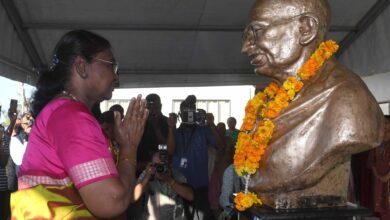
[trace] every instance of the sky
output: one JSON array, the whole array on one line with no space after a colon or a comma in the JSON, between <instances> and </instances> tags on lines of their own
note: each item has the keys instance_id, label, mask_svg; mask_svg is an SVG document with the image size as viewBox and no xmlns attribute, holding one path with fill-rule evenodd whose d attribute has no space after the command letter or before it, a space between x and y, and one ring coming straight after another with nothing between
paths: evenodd
<instances>
[{"instance_id":1,"label":"sky","mask_svg":"<svg viewBox=\"0 0 390 220\"><path fill-rule=\"evenodd\" d=\"M15 99L19 100L20 99L18 93L21 89L21 83L4 77L0 76L0 104L2 107L2 111L7 111L9 107L9 104L11 99ZM35 88L27 84L24 84L26 98L30 98Z\"/></svg>"}]
</instances>

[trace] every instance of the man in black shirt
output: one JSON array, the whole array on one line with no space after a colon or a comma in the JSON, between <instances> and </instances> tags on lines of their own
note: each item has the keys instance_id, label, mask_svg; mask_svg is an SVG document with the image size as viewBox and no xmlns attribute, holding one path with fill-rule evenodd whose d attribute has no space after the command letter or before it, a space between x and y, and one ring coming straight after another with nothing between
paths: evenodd
<instances>
[{"instance_id":1,"label":"man in black shirt","mask_svg":"<svg viewBox=\"0 0 390 220\"><path fill-rule=\"evenodd\" d=\"M147 106L149 113L148 119L145 126L145 130L141 141L138 149L137 158L138 163L137 168L138 174L144 170L148 162L151 161L153 155L158 149L158 144L166 144L167 140L168 130L168 124L167 122L168 118L162 114L161 110L162 106L160 97L156 94L153 93L146 96Z\"/></svg>"}]
</instances>

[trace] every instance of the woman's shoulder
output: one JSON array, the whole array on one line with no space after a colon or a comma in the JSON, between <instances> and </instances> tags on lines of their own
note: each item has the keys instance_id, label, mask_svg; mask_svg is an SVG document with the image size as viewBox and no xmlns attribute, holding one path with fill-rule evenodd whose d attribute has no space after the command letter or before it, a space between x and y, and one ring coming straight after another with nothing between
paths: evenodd
<instances>
[{"instance_id":1,"label":"woman's shoulder","mask_svg":"<svg viewBox=\"0 0 390 220\"><path fill-rule=\"evenodd\" d=\"M74 100L63 98L62 98L51 101L45 109L47 108L48 112L47 112L50 116L50 118L58 118L58 117L66 120L68 119L82 117L92 117L93 119L93 116L86 106L82 103Z\"/></svg>"},{"instance_id":2,"label":"woman's shoulder","mask_svg":"<svg viewBox=\"0 0 390 220\"><path fill-rule=\"evenodd\" d=\"M36 120L36 124L44 125L44 127L52 125L56 125L69 122L70 123L74 121L80 121L80 119L85 120L95 120L92 114L84 104L70 99L63 98L59 98L52 101L48 103L40 113Z\"/></svg>"}]
</instances>

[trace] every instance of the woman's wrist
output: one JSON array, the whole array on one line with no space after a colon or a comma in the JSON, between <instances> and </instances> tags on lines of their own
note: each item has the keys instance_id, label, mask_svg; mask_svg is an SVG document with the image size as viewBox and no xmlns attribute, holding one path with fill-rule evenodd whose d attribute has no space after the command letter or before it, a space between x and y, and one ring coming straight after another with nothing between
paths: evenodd
<instances>
[{"instance_id":1,"label":"woman's wrist","mask_svg":"<svg viewBox=\"0 0 390 220\"><path fill-rule=\"evenodd\" d=\"M124 163L128 163L136 168L137 166L137 162L136 158L135 158L131 156L127 157L128 156L121 156L120 155L118 164Z\"/></svg>"}]
</instances>

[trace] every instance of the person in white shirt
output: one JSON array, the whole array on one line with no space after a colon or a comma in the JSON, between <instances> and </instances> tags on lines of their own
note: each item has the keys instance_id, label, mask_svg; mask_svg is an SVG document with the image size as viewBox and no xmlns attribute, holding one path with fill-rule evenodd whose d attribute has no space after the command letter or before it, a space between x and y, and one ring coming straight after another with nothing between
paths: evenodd
<instances>
[{"instance_id":1,"label":"person in white shirt","mask_svg":"<svg viewBox=\"0 0 390 220\"><path fill-rule=\"evenodd\" d=\"M19 129L16 133L16 135L11 138L10 147L10 155L12 159L16 166L16 174L18 174L18 171L19 167L22 163L23 157L26 150L27 145L28 141L28 136L30 132L33 123L33 119L31 115L31 113L24 113L21 119L20 127Z\"/></svg>"}]
</instances>

